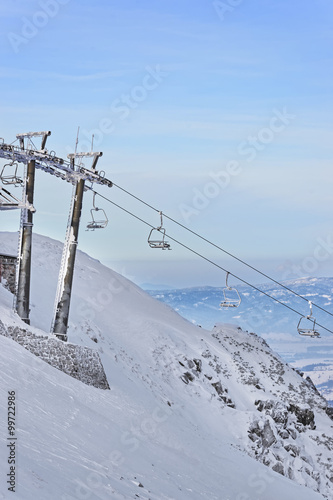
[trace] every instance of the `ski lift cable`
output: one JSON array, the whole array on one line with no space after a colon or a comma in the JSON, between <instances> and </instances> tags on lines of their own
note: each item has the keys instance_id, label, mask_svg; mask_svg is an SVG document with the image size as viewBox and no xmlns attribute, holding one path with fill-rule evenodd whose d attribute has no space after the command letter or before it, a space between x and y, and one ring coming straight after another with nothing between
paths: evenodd
<instances>
[{"instance_id":1,"label":"ski lift cable","mask_svg":"<svg viewBox=\"0 0 333 500\"><path fill-rule=\"evenodd\" d=\"M243 260L224 249L196 232L192 230L178 221L167 215L163 211L163 216L184 229L189 232L221 251L263 276L298 297L308 302L308 299L286 286L274 279L269 276ZM123 191L134 198L150 208L155 211L159 212L160 211L146 202L113 182L114 186ZM312 302L313 306L332 316L333 314L324 308Z\"/></svg>"},{"instance_id":2,"label":"ski lift cable","mask_svg":"<svg viewBox=\"0 0 333 500\"><path fill-rule=\"evenodd\" d=\"M305 315L300 312L279 300L262 290L243 279L232 273L228 271L224 268L210 259L201 254L195 250L176 239L167 234L166 235L167 237L186 249L218 268L225 272L234 277L238 280L249 286L255 290L263 294L272 300L287 308L302 317ZM95 191L92 191L96 194L102 198L133 217L145 224L151 228L155 227L149 223L135 214L128 210L101 194ZM318 323L315 324L320 327L329 332L333 334L333 331ZM311 318L310 321L314 322Z\"/></svg>"}]
</instances>

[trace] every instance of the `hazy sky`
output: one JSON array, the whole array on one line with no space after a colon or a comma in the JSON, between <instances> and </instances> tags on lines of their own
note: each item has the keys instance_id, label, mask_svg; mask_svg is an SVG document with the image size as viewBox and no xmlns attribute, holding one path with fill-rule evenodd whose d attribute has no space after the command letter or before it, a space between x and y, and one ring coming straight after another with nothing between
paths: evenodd
<instances>
[{"instance_id":1,"label":"hazy sky","mask_svg":"<svg viewBox=\"0 0 333 500\"><path fill-rule=\"evenodd\" d=\"M305 1L297 0L229 0L223 1L191 0L121 0L46 0L32 1L14 0L1 5L1 74L0 87L2 123L0 134L10 144L21 131L52 130L47 147L64 157L73 150L78 126L80 130L79 149L90 149L91 134L95 135L95 149L104 151L99 166L111 180L231 252L281 279L309 275L332 275L333 258L332 195L332 89L333 5L330 0ZM151 282L182 286L201 284L223 285L225 274L173 243L171 252L151 249L146 244L149 228L105 201L97 200L98 206L106 209L109 220L108 229L92 232L83 231L89 219L92 199L89 193L85 195L79 247L140 283ZM34 231L62 240L65 234L71 191L70 186L38 170L36 180ZM166 232L246 279L250 274L224 255L165 220ZM98 187L100 192L155 226L159 224L159 215L114 188ZM19 213L0 212L1 230L18 230ZM252 283L265 281L259 276L251 275Z\"/></svg>"}]
</instances>

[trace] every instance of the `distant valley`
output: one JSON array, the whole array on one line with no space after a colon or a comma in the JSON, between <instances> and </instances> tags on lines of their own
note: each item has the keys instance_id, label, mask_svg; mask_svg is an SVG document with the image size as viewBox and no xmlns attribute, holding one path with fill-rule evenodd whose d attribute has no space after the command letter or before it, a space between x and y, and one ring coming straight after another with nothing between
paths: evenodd
<instances>
[{"instance_id":1,"label":"distant valley","mask_svg":"<svg viewBox=\"0 0 333 500\"><path fill-rule=\"evenodd\" d=\"M309 375L320 391L333 406L333 334L318 327L320 338L311 338L301 337L297 332L297 326L300 316L255 290L245 285L241 285L237 287L241 297L240 307L220 309L219 305L223 297L223 287L199 287L170 290L147 290L151 296L169 305L184 317L193 323L210 330L218 323L228 323L235 324L248 331L255 332L263 337L273 349L277 351L285 361ZM308 300L312 301L333 314L333 278L303 278L282 283ZM258 288L305 315L309 314L309 306L305 301L273 283L258 284ZM333 331L333 317L313 306L313 314L318 323Z\"/></svg>"}]
</instances>

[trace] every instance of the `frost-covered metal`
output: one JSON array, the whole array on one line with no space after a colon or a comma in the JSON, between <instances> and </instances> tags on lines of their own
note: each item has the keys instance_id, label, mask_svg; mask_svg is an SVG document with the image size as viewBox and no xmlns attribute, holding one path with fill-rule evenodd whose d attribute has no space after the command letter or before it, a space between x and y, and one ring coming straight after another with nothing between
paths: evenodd
<instances>
[{"instance_id":1,"label":"frost-covered metal","mask_svg":"<svg viewBox=\"0 0 333 500\"><path fill-rule=\"evenodd\" d=\"M102 156L102 152L78 152L68 155L68 160L57 157L54 151L49 152L46 148L47 138L51 135L51 131L19 133L16 138L20 145L6 144L4 139L0 138L0 158L9 162L1 169L0 180L3 184L23 185L22 199L20 200L14 196L6 189L0 187L0 210L21 209L21 222L19 244L15 308L22 319L29 323L30 270L31 264L32 215L35 210L33 206L34 170L39 169L72 184L74 188L70 213L59 276L54 315L52 323L52 332L59 338L67 341L67 329L71 292L80 218L82 206L83 193L95 183L101 185L112 187L112 182L105 178L105 172L96 170L98 159ZM91 169L85 168L81 160L85 157L92 158ZM24 164L24 179L19 178L18 167L20 163ZM33 143L40 137L41 141L39 148ZM91 184L88 188L86 183Z\"/></svg>"},{"instance_id":2,"label":"frost-covered metal","mask_svg":"<svg viewBox=\"0 0 333 500\"><path fill-rule=\"evenodd\" d=\"M20 147L10 144L1 143L0 146L0 158L11 161L14 160L19 163L23 163L27 164L30 160L35 160L35 165L36 169L40 169L45 172L60 178L74 185L80 179L91 182L112 187L112 182L104 177L104 171L102 176L96 169L88 169L71 161L65 160L56 156L54 152L47 152L47 150L26 149L22 150ZM99 152L100 153L86 153L90 156L93 156L94 161L103 154Z\"/></svg>"},{"instance_id":3,"label":"frost-covered metal","mask_svg":"<svg viewBox=\"0 0 333 500\"><path fill-rule=\"evenodd\" d=\"M55 310L52 331L56 336L62 340L67 341L67 333L71 295L74 268L76 252L78 241L78 236L84 189L84 180L80 179L77 184L75 189L74 196L72 196L72 202L69 225L68 224L66 239L64 246L60 272L59 275L58 285L55 303Z\"/></svg>"}]
</instances>

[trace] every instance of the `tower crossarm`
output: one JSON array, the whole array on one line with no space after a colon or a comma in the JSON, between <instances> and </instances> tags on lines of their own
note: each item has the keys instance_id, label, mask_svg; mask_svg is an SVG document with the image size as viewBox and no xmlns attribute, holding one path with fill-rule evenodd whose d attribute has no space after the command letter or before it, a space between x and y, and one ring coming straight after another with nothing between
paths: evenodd
<instances>
[{"instance_id":1,"label":"tower crossarm","mask_svg":"<svg viewBox=\"0 0 333 500\"><path fill-rule=\"evenodd\" d=\"M70 162L56 156L53 152L48 152L45 150L40 151L31 149L25 150L11 144L0 143L0 158L7 160L26 164L31 160L35 160L35 164L36 168L67 181L75 186L77 181L81 179L85 181L107 186L112 187L112 181L104 177L104 172L99 173L96 169L97 160L103 153L85 153L84 156L91 156L93 159L93 167L90 169L86 168L81 164L76 164L73 160L80 157L80 152L73 155L74 159L70 158Z\"/></svg>"}]
</instances>

